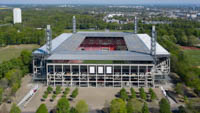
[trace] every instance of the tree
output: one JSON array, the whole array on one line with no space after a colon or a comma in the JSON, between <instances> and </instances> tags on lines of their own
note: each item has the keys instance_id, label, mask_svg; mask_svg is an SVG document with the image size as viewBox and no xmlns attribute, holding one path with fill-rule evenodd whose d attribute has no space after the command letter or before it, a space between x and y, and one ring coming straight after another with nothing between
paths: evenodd
<instances>
[{"instance_id":1,"label":"tree","mask_svg":"<svg viewBox=\"0 0 200 113\"><path fill-rule=\"evenodd\" d=\"M151 101L155 100L157 97L157 96L153 89L151 88L149 88L149 92Z\"/></svg>"},{"instance_id":2,"label":"tree","mask_svg":"<svg viewBox=\"0 0 200 113\"><path fill-rule=\"evenodd\" d=\"M74 107L71 107L70 112L71 113L78 113Z\"/></svg>"},{"instance_id":3,"label":"tree","mask_svg":"<svg viewBox=\"0 0 200 113\"><path fill-rule=\"evenodd\" d=\"M3 88L0 87L0 106L1 104L1 103L3 99Z\"/></svg>"},{"instance_id":4,"label":"tree","mask_svg":"<svg viewBox=\"0 0 200 113\"><path fill-rule=\"evenodd\" d=\"M112 99L110 109L110 113L127 113L126 109L126 105L124 101L122 99L118 98L113 100Z\"/></svg>"},{"instance_id":5,"label":"tree","mask_svg":"<svg viewBox=\"0 0 200 113\"><path fill-rule=\"evenodd\" d=\"M122 88L119 93L120 93L120 98L125 101L128 99L128 96L126 91L125 88Z\"/></svg>"},{"instance_id":6,"label":"tree","mask_svg":"<svg viewBox=\"0 0 200 113\"><path fill-rule=\"evenodd\" d=\"M188 38L185 34L183 37L182 36L180 40L179 40L181 45L185 45L183 46L187 45L188 41Z\"/></svg>"},{"instance_id":7,"label":"tree","mask_svg":"<svg viewBox=\"0 0 200 113\"><path fill-rule=\"evenodd\" d=\"M53 102L56 97L56 95L54 93L52 96L52 100Z\"/></svg>"},{"instance_id":8,"label":"tree","mask_svg":"<svg viewBox=\"0 0 200 113\"><path fill-rule=\"evenodd\" d=\"M57 113L70 113L70 105L68 100L64 97L60 99L59 98L57 105Z\"/></svg>"},{"instance_id":9,"label":"tree","mask_svg":"<svg viewBox=\"0 0 200 113\"><path fill-rule=\"evenodd\" d=\"M48 113L48 110L45 104L41 104L37 110L36 113Z\"/></svg>"},{"instance_id":10,"label":"tree","mask_svg":"<svg viewBox=\"0 0 200 113\"><path fill-rule=\"evenodd\" d=\"M140 95L141 99L146 100L147 99L146 94L144 90L144 88L140 88L139 91L140 91Z\"/></svg>"},{"instance_id":11,"label":"tree","mask_svg":"<svg viewBox=\"0 0 200 113\"><path fill-rule=\"evenodd\" d=\"M14 94L15 94L16 91L20 88L22 75L21 70L17 69L13 69L11 70L10 70L6 73L5 78L9 81L9 85L11 88L11 93Z\"/></svg>"},{"instance_id":12,"label":"tree","mask_svg":"<svg viewBox=\"0 0 200 113\"><path fill-rule=\"evenodd\" d=\"M132 87L130 90L131 94L131 98L136 98L136 93L134 89Z\"/></svg>"},{"instance_id":13,"label":"tree","mask_svg":"<svg viewBox=\"0 0 200 113\"><path fill-rule=\"evenodd\" d=\"M62 89L61 90L61 86L56 86L56 89L55 94L60 94Z\"/></svg>"},{"instance_id":14,"label":"tree","mask_svg":"<svg viewBox=\"0 0 200 113\"><path fill-rule=\"evenodd\" d=\"M63 92L66 96L70 91L70 88L65 88L65 91Z\"/></svg>"},{"instance_id":15,"label":"tree","mask_svg":"<svg viewBox=\"0 0 200 113\"><path fill-rule=\"evenodd\" d=\"M31 52L27 50L23 50L21 53L21 57L24 64L27 65L31 62Z\"/></svg>"},{"instance_id":16,"label":"tree","mask_svg":"<svg viewBox=\"0 0 200 113\"><path fill-rule=\"evenodd\" d=\"M147 103L144 103L143 107L142 108L142 113L149 113L149 109Z\"/></svg>"},{"instance_id":17,"label":"tree","mask_svg":"<svg viewBox=\"0 0 200 113\"><path fill-rule=\"evenodd\" d=\"M177 94L183 95L184 93L184 88L183 84L179 83L177 84L176 85L176 86L174 90L175 90Z\"/></svg>"},{"instance_id":18,"label":"tree","mask_svg":"<svg viewBox=\"0 0 200 113\"><path fill-rule=\"evenodd\" d=\"M142 102L136 99L130 99L127 103L127 113L140 113L142 108Z\"/></svg>"},{"instance_id":19,"label":"tree","mask_svg":"<svg viewBox=\"0 0 200 113\"><path fill-rule=\"evenodd\" d=\"M11 108L10 113L21 113L21 111L19 107L14 103Z\"/></svg>"},{"instance_id":20,"label":"tree","mask_svg":"<svg viewBox=\"0 0 200 113\"><path fill-rule=\"evenodd\" d=\"M11 69L13 70L9 70L5 75L5 76L8 80L9 81L9 85L12 86L12 84L17 83L19 83L21 79L22 75L21 70L17 69Z\"/></svg>"},{"instance_id":21,"label":"tree","mask_svg":"<svg viewBox=\"0 0 200 113\"><path fill-rule=\"evenodd\" d=\"M195 44L198 44L200 42L197 37L196 37L192 35L193 36L189 36L188 41L188 46L195 46Z\"/></svg>"},{"instance_id":22,"label":"tree","mask_svg":"<svg viewBox=\"0 0 200 113\"><path fill-rule=\"evenodd\" d=\"M159 103L160 111L160 113L171 113L170 108L170 106L168 102L165 98L162 98Z\"/></svg>"},{"instance_id":23,"label":"tree","mask_svg":"<svg viewBox=\"0 0 200 113\"><path fill-rule=\"evenodd\" d=\"M178 113L187 113L185 108L182 106L181 105L178 109Z\"/></svg>"},{"instance_id":24,"label":"tree","mask_svg":"<svg viewBox=\"0 0 200 113\"><path fill-rule=\"evenodd\" d=\"M48 86L47 91L49 94L53 91L53 88L50 86Z\"/></svg>"},{"instance_id":25,"label":"tree","mask_svg":"<svg viewBox=\"0 0 200 113\"><path fill-rule=\"evenodd\" d=\"M75 88L72 93L71 96L72 98L76 98L78 94L78 88Z\"/></svg>"},{"instance_id":26,"label":"tree","mask_svg":"<svg viewBox=\"0 0 200 113\"><path fill-rule=\"evenodd\" d=\"M43 99L46 99L48 96L49 95L45 93L43 96Z\"/></svg>"},{"instance_id":27,"label":"tree","mask_svg":"<svg viewBox=\"0 0 200 113\"><path fill-rule=\"evenodd\" d=\"M88 106L84 100L80 100L76 105L75 110L76 108L77 113L88 113L89 109L88 111Z\"/></svg>"}]
</instances>

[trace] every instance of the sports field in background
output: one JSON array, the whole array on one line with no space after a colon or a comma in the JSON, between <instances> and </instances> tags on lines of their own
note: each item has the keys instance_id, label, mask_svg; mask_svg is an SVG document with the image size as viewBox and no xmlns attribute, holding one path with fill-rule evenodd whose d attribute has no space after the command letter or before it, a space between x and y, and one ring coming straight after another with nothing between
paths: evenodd
<instances>
[{"instance_id":1,"label":"sports field in background","mask_svg":"<svg viewBox=\"0 0 200 113\"><path fill-rule=\"evenodd\" d=\"M31 44L27 44L23 45L11 45L4 47L0 47L0 63L4 62L2 61L7 61L13 58L16 58L20 56L21 51L27 49L25 50L33 51L31 50L35 49L39 47L39 45Z\"/></svg>"}]
</instances>

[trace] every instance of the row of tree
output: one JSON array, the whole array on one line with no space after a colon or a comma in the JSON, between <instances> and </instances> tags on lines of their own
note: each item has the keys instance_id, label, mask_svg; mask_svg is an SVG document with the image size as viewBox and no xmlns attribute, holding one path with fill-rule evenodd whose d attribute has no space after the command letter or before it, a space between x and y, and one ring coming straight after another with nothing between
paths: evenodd
<instances>
[{"instance_id":1,"label":"row of tree","mask_svg":"<svg viewBox=\"0 0 200 113\"><path fill-rule=\"evenodd\" d=\"M56 106L56 109L52 110L53 113L88 113L89 109L88 111L88 106L84 100L82 100L78 101L75 107L70 107L70 104L68 99L64 97L62 97L62 98L58 100L58 102ZM37 110L36 113L48 113L48 110L45 104L41 104Z\"/></svg>"},{"instance_id":2,"label":"row of tree","mask_svg":"<svg viewBox=\"0 0 200 113\"><path fill-rule=\"evenodd\" d=\"M135 91L132 87L130 90L130 92L131 94L129 98L128 94L124 88L122 88L119 93L119 98L113 99L110 104L110 105L107 106L107 110L106 108L104 108L104 112L107 113L150 113L147 102L146 103L147 97L147 96L143 88L140 88L139 91L139 97L141 98L137 98L137 96ZM163 99L165 98L161 99L159 103L160 109L160 113L171 113L170 108L169 102L165 99ZM155 100L157 97L154 91L150 87L149 92L151 101Z\"/></svg>"},{"instance_id":3,"label":"row of tree","mask_svg":"<svg viewBox=\"0 0 200 113\"><path fill-rule=\"evenodd\" d=\"M133 23L124 24L112 23L107 23L103 21L103 19L104 15L98 14L93 15L91 14L86 14L86 13L81 11L81 10L72 11L72 9L68 8L58 9L60 8L52 8L48 9L45 9L37 11L34 10L36 9L24 9L23 12L23 24L20 24L12 26L8 26L0 27L0 46L3 46L11 44L30 44L28 43L40 44L40 45L44 44L44 29L48 23L52 25L53 33L53 37L57 36L64 32L65 29L68 29L69 32L71 32L72 26L72 16L75 15L77 20L77 29L91 29L102 30L106 29L115 30L132 30L134 25ZM198 22L179 19L174 19L162 18L164 19L172 22L172 24L162 24L155 26L157 27L158 35L161 36L167 35L172 40L176 43L181 45L185 45L192 46L198 43L198 37L200 37L200 23ZM138 32L141 33L151 33L151 25L144 24L140 21L139 20L138 28ZM12 12L9 10L4 10L4 15L0 15L0 18L3 18L3 20L8 21L5 18L12 18Z\"/></svg>"},{"instance_id":4,"label":"row of tree","mask_svg":"<svg viewBox=\"0 0 200 113\"><path fill-rule=\"evenodd\" d=\"M44 101L46 100L49 94L52 94L52 98L49 100L53 102L57 96L58 95L62 93L63 94L62 97L67 97L68 93L69 95L70 89L71 88L66 87L68 88L65 88L64 92L62 88L60 87L62 86L56 86L55 90L52 90L54 89L50 86L48 86L46 91L44 92L43 97L41 100ZM78 88L76 88L72 91L71 96L71 98L74 99L78 96L78 91L79 93Z\"/></svg>"},{"instance_id":5,"label":"row of tree","mask_svg":"<svg viewBox=\"0 0 200 113\"><path fill-rule=\"evenodd\" d=\"M44 44L45 40L43 39L45 39L44 34L45 33L44 30L39 30L31 27L27 27L20 25L16 25L12 26L8 26L0 27L0 47L3 46L10 45L27 44L36 44L40 45Z\"/></svg>"},{"instance_id":6,"label":"row of tree","mask_svg":"<svg viewBox=\"0 0 200 113\"><path fill-rule=\"evenodd\" d=\"M64 97L60 98L62 99L59 99L55 109L52 110L48 110L48 109L45 104L41 104L36 111L36 113L49 113L49 111L51 111L53 113L88 113L89 111L87 103L83 100L78 101L75 107L70 107L70 104L68 99ZM8 113L21 113L21 111L19 107L14 103L11 108L10 112Z\"/></svg>"},{"instance_id":7,"label":"row of tree","mask_svg":"<svg viewBox=\"0 0 200 113\"><path fill-rule=\"evenodd\" d=\"M20 57L12 59L8 61L4 61L4 62L0 64L0 102L4 101L3 100L3 94L3 93L5 89L9 88L12 90L6 93L6 98L4 98L5 99L9 97L9 95L14 95L16 91L20 88L22 76L23 78L25 74L30 72L31 63L31 52L27 51L28 50L23 50L21 53Z\"/></svg>"},{"instance_id":8,"label":"row of tree","mask_svg":"<svg viewBox=\"0 0 200 113\"><path fill-rule=\"evenodd\" d=\"M153 100L157 99L157 95L156 94L152 88L149 88L148 94L150 95L147 96L147 95L144 90L144 88L139 88L139 97L145 101L147 100L151 101L155 101ZM136 99L137 96L135 91L134 88L130 88L130 91L131 95L129 96L126 90L124 89L126 88L122 88L119 93L119 98L120 98L125 101L131 98L134 99ZM150 98L146 98L148 97L149 97Z\"/></svg>"}]
</instances>

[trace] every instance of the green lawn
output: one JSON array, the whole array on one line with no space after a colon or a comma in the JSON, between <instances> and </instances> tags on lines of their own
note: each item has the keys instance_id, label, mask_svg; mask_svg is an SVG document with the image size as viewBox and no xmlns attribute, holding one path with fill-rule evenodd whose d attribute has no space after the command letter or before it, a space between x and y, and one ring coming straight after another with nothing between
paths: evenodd
<instances>
[{"instance_id":1,"label":"green lawn","mask_svg":"<svg viewBox=\"0 0 200 113\"><path fill-rule=\"evenodd\" d=\"M34 49L39 47L39 45L28 44L26 45L13 45L4 47L0 47L0 63L4 62L2 61L7 61L13 58L19 57L20 54L22 50L26 50L24 49L31 51Z\"/></svg>"},{"instance_id":2,"label":"green lawn","mask_svg":"<svg viewBox=\"0 0 200 113\"><path fill-rule=\"evenodd\" d=\"M190 62L195 66L200 66L200 50L184 50L185 54L186 52L189 57Z\"/></svg>"}]
</instances>

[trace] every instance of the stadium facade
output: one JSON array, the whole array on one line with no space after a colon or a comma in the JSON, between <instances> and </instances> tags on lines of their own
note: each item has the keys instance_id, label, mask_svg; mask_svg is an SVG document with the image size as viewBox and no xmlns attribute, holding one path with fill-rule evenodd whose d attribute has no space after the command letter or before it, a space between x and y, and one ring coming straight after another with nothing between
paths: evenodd
<instances>
[{"instance_id":1,"label":"stadium facade","mask_svg":"<svg viewBox=\"0 0 200 113\"><path fill-rule=\"evenodd\" d=\"M165 82L165 77L169 74L170 70L170 53L166 50L159 44L156 41L156 37L155 28L153 27L152 33L152 37L146 34L142 34L121 32L75 32L75 26L72 33L64 33L59 36L55 38L51 41L51 31L49 26L47 29L47 43L43 46L33 52L33 76L35 80L45 80L48 85L59 85L71 87L154 87L159 85ZM74 24L75 24L75 19L73 20Z\"/></svg>"}]
</instances>

